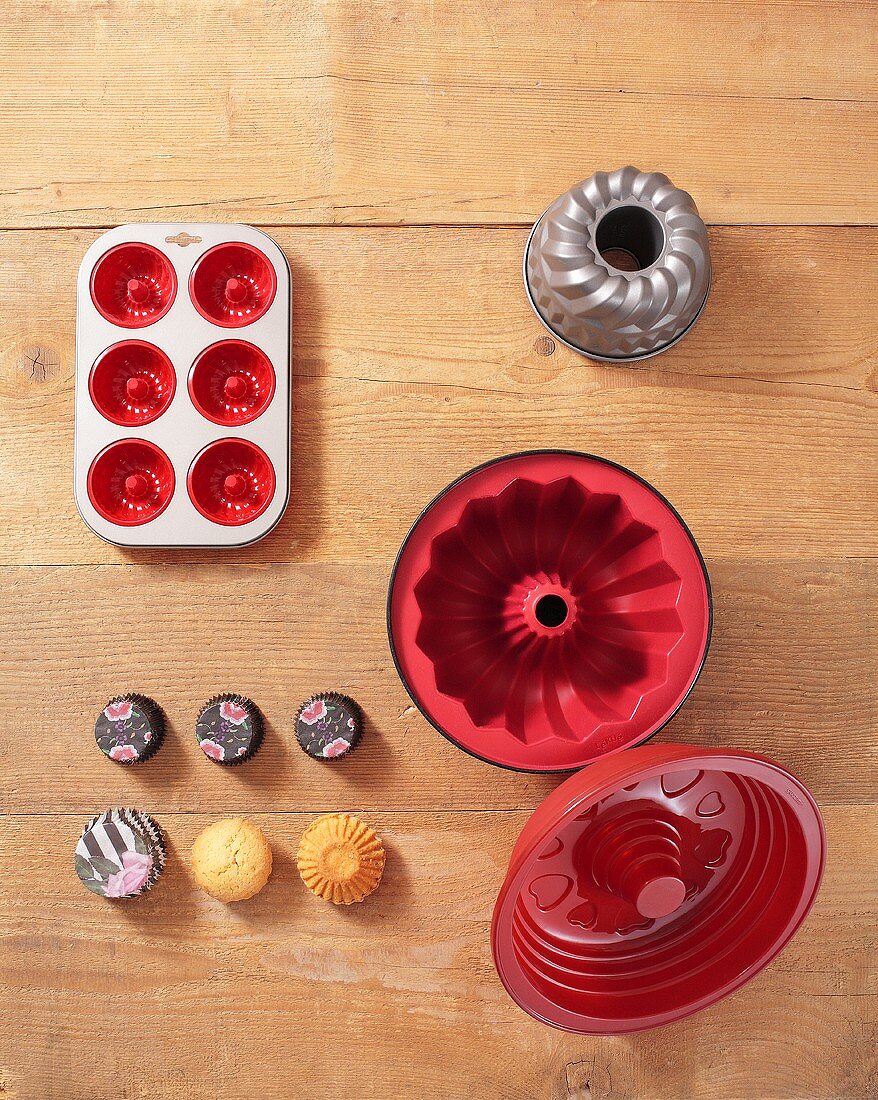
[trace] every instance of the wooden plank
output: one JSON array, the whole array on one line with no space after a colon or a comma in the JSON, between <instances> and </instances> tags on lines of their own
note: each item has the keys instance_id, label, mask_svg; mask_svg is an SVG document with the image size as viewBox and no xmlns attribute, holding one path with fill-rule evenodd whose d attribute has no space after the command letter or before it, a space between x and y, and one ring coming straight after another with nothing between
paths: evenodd
<instances>
[{"instance_id":1,"label":"wooden plank","mask_svg":"<svg viewBox=\"0 0 878 1100\"><path fill-rule=\"evenodd\" d=\"M308 815L258 814L275 852L275 872L264 892L248 902L229 908L202 895L189 877L186 861L193 836L211 819L198 813L161 816L171 847L168 869L152 896L116 906L85 892L73 875L71 852L82 823L78 817L53 814L4 818L0 866L0 1082L10 1100L93 1100L105 1097L199 1100L218 1091L241 1099L434 1096L446 1100L644 1100L775 1098L861 1098L875 1092L876 979L874 933L878 904L875 850L868 838L878 825L875 806L831 808L827 816L830 851L826 879L812 914L794 942L764 973L724 1003L671 1027L637 1036L603 1039L566 1035L532 1021L506 997L492 968L488 938L491 910L509 852L526 814L369 814L386 842L390 861L381 890L354 912L332 909L308 895L295 875L295 849Z\"/></svg>"},{"instance_id":2,"label":"wooden plank","mask_svg":"<svg viewBox=\"0 0 878 1100\"><path fill-rule=\"evenodd\" d=\"M476 761L446 742L411 705L391 662L383 620L388 563L380 570L371 565L113 567L0 570L0 709L13 736L6 737L0 808L17 813L40 807L91 813L105 804L136 804L157 811L327 810L342 805L375 809L510 809L536 807L559 779L513 773ZM787 562L710 560L715 598L715 630L706 671L686 705L658 739L752 749L776 758L801 776L822 804L866 801L878 788L878 747L875 742L875 562ZM126 769L105 760L93 742L94 720L107 699L130 689L154 696L167 710L171 733L155 760ZM251 696L266 713L269 733L258 755L242 769L220 769L203 758L194 738L195 714L206 698L227 689ZM292 736L293 712L309 694L334 687L358 698L367 715L367 735L351 761L328 768L305 757Z\"/></svg>"},{"instance_id":3,"label":"wooden plank","mask_svg":"<svg viewBox=\"0 0 878 1100\"><path fill-rule=\"evenodd\" d=\"M294 269L294 451L291 507L271 537L225 560L256 562L368 561L389 565L408 526L429 498L463 471L495 455L544 445L599 453L637 470L674 501L710 558L831 558L875 553L878 492L874 422L878 318L867 305L878 296L878 230L727 228L711 232L716 280L705 313L686 340L660 358L622 369L591 363L548 339L524 299L519 266L525 235L521 230L276 230ZM5 339L0 349L0 437L2 472L0 561L4 564L215 561L212 553L124 552L102 543L87 530L76 513L71 491L74 306L72 289L76 267L95 232L4 233L10 278L0 283Z\"/></svg>"},{"instance_id":4,"label":"wooden plank","mask_svg":"<svg viewBox=\"0 0 878 1100\"><path fill-rule=\"evenodd\" d=\"M227 219L263 223L529 223L560 190L593 171L630 162L662 169L692 192L710 222L873 222L878 218L878 195L874 189L876 7L868 2L699 3L614 0L555 6L550 13L528 0L487 0L474 8L464 0L301 2L270 0L256 16L244 0L104 3L8 3L0 60L8 91L0 105L0 159L5 169L0 201L0 226L104 225L125 220Z\"/></svg>"}]
</instances>

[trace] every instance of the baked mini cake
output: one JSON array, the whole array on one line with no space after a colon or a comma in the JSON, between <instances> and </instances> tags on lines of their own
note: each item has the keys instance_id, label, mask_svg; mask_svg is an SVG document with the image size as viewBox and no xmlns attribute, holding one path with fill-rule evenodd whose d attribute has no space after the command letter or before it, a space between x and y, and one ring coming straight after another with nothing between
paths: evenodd
<instances>
[{"instance_id":1,"label":"baked mini cake","mask_svg":"<svg viewBox=\"0 0 878 1100\"><path fill-rule=\"evenodd\" d=\"M222 820L207 826L194 841L190 857L193 874L198 885L211 896L223 902L236 902L251 898L263 888L272 873L272 851L261 829L250 821L237 817Z\"/></svg>"},{"instance_id":2,"label":"baked mini cake","mask_svg":"<svg viewBox=\"0 0 878 1100\"><path fill-rule=\"evenodd\" d=\"M131 765L145 761L155 753L162 743L165 731L165 718L161 707L152 699L136 693L126 693L111 700L100 713L95 724L95 737L97 745L108 758L120 764Z\"/></svg>"},{"instance_id":3,"label":"baked mini cake","mask_svg":"<svg viewBox=\"0 0 878 1100\"><path fill-rule=\"evenodd\" d=\"M336 904L348 904L360 902L377 888L381 880L386 860L385 850L377 834L360 820L347 814L335 813L321 816L310 824L301 838L297 859L299 873L308 889L318 896Z\"/></svg>"},{"instance_id":4,"label":"baked mini cake","mask_svg":"<svg viewBox=\"0 0 878 1100\"><path fill-rule=\"evenodd\" d=\"M128 809L112 809L91 819L87 824L75 848L74 861L77 875L88 890L103 897L115 899L128 899L139 896L152 888L164 869L166 857L166 851L161 831L154 819L139 811Z\"/></svg>"},{"instance_id":5,"label":"baked mini cake","mask_svg":"<svg viewBox=\"0 0 878 1100\"><path fill-rule=\"evenodd\" d=\"M326 761L343 758L356 747L362 736L363 722L361 710L357 703L347 696L337 692L315 694L299 707L295 719L295 734L300 747L313 758Z\"/></svg>"},{"instance_id":6,"label":"baked mini cake","mask_svg":"<svg viewBox=\"0 0 878 1100\"><path fill-rule=\"evenodd\" d=\"M207 758L221 765L232 766L244 763L256 753L262 741L264 722L259 708L249 699L237 693L225 693L213 697L204 706L196 719L196 737L202 751Z\"/></svg>"}]
</instances>

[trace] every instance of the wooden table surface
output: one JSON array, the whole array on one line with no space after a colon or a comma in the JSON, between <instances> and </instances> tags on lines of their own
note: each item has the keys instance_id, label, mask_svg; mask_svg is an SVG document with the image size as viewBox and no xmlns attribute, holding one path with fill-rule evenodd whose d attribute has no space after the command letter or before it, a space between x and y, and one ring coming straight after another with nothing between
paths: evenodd
<instances>
[{"instance_id":1,"label":"wooden table surface","mask_svg":"<svg viewBox=\"0 0 878 1100\"><path fill-rule=\"evenodd\" d=\"M875 1097L878 772L875 719L876 407L878 308L877 7L869 2L630 0L535 4L532 0L2 0L0 43L0 327L0 713L0 1096L5 1100L412 1098L578 1100ZM716 626L705 676L662 738L763 751L795 771L814 792L825 815L830 846L824 887L801 934L763 974L725 1002L679 1024L638 1036L574 1037L533 1022L503 994L487 944L491 909L515 836L557 779L507 773L465 756L436 734L410 704L391 663L384 627L385 585L398 544L423 503L468 467L511 450L544 446L589 450L636 469L675 503L701 545L714 583ZM84 250L108 225L154 220L239 220L265 227L285 249L294 273L294 455L292 505L271 536L243 552L126 552L101 543L78 519L71 494L75 273ZM593 171L629 163L663 170L693 194L710 228L715 283L703 317L683 343L659 358L624 368L589 363L547 338L528 307L519 276L528 225L554 196ZM126 803L154 813L170 838L170 867L152 896L116 907L84 891L72 872L72 848L87 816ZM383 834L390 854L385 884L365 905L340 912L310 897L295 876L298 836L318 812L356 810ZM186 867L191 839L209 820L244 813L264 827L277 855L272 883L253 901L228 908L198 891ZM217 689L250 694L266 711L269 735L255 762L231 773L203 761L191 732L196 708ZM95 749L91 726L106 697L130 689L156 696L171 719L166 747L143 769L115 768ZM317 767L292 742L292 712L302 697L325 687L351 692L369 716L365 744L343 767Z\"/></svg>"}]
</instances>

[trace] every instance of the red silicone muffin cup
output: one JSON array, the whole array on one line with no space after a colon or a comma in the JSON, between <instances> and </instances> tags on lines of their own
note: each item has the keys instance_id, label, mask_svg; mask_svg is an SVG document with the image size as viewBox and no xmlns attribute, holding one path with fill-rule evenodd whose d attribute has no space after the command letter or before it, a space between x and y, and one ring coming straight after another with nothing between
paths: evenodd
<instances>
[{"instance_id":1,"label":"red silicone muffin cup","mask_svg":"<svg viewBox=\"0 0 878 1100\"><path fill-rule=\"evenodd\" d=\"M225 340L214 344L202 351L194 363L189 375L188 386L192 402L202 415L217 424L235 426L250 423L264 412L274 396L276 381L274 369L266 354L252 344L238 340Z\"/></svg>"},{"instance_id":2,"label":"red silicone muffin cup","mask_svg":"<svg viewBox=\"0 0 878 1100\"><path fill-rule=\"evenodd\" d=\"M118 244L99 258L92 272L90 283L91 296L96 309L105 319L118 326L128 328L140 328L154 323L167 313L175 298L177 287L176 273L168 258L153 246L136 242Z\"/></svg>"},{"instance_id":3,"label":"red silicone muffin cup","mask_svg":"<svg viewBox=\"0 0 878 1100\"><path fill-rule=\"evenodd\" d=\"M175 478L173 467L167 455L152 443L139 439L126 439L111 444L98 454L90 468L87 480L87 492L93 507L106 520L120 526L138 526L153 520L166 509L174 494Z\"/></svg>"},{"instance_id":4,"label":"red silicone muffin cup","mask_svg":"<svg viewBox=\"0 0 878 1100\"><path fill-rule=\"evenodd\" d=\"M273 266L262 252L251 245L239 242L227 242L216 246L207 251L196 264L191 274L189 288L192 301L201 315L214 324L224 327L241 327L252 323L264 315L272 304L276 292L277 280Z\"/></svg>"},{"instance_id":5,"label":"red silicone muffin cup","mask_svg":"<svg viewBox=\"0 0 878 1100\"><path fill-rule=\"evenodd\" d=\"M126 340L111 346L98 357L89 375L89 391L93 404L105 418L116 424L124 426L139 426L153 422L164 413L172 401L176 386L175 372L169 357L154 345L138 340Z\"/></svg>"},{"instance_id":6,"label":"red silicone muffin cup","mask_svg":"<svg viewBox=\"0 0 878 1100\"><path fill-rule=\"evenodd\" d=\"M203 449L195 458L188 474L188 489L191 500L200 513L212 522L225 526L238 526L251 522L264 512L274 496L276 485L275 471L266 454L257 445L242 439L228 438L215 441Z\"/></svg>"},{"instance_id":7,"label":"red silicone muffin cup","mask_svg":"<svg viewBox=\"0 0 878 1100\"><path fill-rule=\"evenodd\" d=\"M749 981L783 949L803 922L817 894L825 861L825 834L820 812L806 788L779 765L754 753L678 745L647 745L604 759L561 784L535 811L516 842L492 917L492 949L499 976L512 998L531 1015L556 1027L583 1034L614 1034L637 1031L676 1021L714 1003Z\"/></svg>"},{"instance_id":8,"label":"red silicone muffin cup","mask_svg":"<svg viewBox=\"0 0 878 1100\"><path fill-rule=\"evenodd\" d=\"M488 762L524 771L558 771L576 768L649 738L673 716L691 690L706 658L711 628L711 601L707 573L696 544L679 515L657 491L630 471L598 457L569 452L543 451L508 456L470 471L430 503L405 538L394 568L388 599L388 632L396 667L413 701L436 728L463 749Z\"/></svg>"}]
</instances>

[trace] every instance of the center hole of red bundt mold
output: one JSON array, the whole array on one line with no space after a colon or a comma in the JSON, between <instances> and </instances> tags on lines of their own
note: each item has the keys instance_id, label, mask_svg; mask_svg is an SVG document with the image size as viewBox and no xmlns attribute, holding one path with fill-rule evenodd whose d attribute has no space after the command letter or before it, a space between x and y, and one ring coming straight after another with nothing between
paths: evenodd
<instances>
[{"instance_id":1,"label":"center hole of red bundt mold","mask_svg":"<svg viewBox=\"0 0 878 1100\"><path fill-rule=\"evenodd\" d=\"M549 628L555 628L563 625L569 615L569 609L567 603L563 597L553 592L537 598L534 607L534 614L537 621L543 626Z\"/></svg>"},{"instance_id":2,"label":"center hole of red bundt mold","mask_svg":"<svg viewBox=\"0 0 878 1100\"><path fill-rule=\"evenodd\" d=\"M138 376L134 376L127 379L125 385L126 393L129 399L133 401L145 401L149 396L151 387L148 381L144 378Z\"/></svg>"},{"instance_id":3,"label":"center hole of red bundt mold","mask_svg":"<svg viewBox=\"0 0 878 1100\"><path fill-rule=\"evenodd\" d=\"M145 281L136 278L128 279L127 286L128 297L135 303L143 303L149 295L149 285Z\"/></svg>"},{"instance_id":4,"label":"center hole of red bundt mold","mask_svg":"<svg viewBox=\"0 0 878 1100\"><path fill-rule=\"evenodd\" d=\"M226 380L223 388L226 398L233 401L241 400L248 394L248 384L246 379L239 375L230 375Z\"/></svg>"},{"instance_id":5,"label":"center hole of red bundt mold","mask_svg":"<svg viewBox=\"0 0 878 1100\"><path fill-rule=\"evenodd\" d=\"M143 474L135 473L126 477L124 484L126 495L132 499L141 499L147 494L149 487L149 482Z\"/></svg>"},{"instance_id":6,"label":"center hole of red bundt mold","mask_svg":"<svg viewBox=\"0 0 878 1100\"><path fill-rule=\"evenodd\" d=\"M642 916L653 919L667 916L676 911L685 899L686 891L685 883L679 878L672 876L662 876L648 882L641 888L635 899L635 905L638 911Z\"/></svg>"},{"instance_id":7,"label":"center hole of red bundt mold","mask_svg":"<svg viewBox=\"0 0 878 1100\"><path fill-rule=\"evenodd\" d=\"M242 475L238 473L230 473L225 478L223 484L223 489L226 496L232 499L237 499L242 497L246 492L248 485L247 479Z\"/></svg>"},{"instance_id":8,"label":"center hole of red bundt mold","mask_svg":"<svg viewBox=\"0 0 878 1100\"><path fill-rule=\"evenodd\" d=\"M237 303L242 302L247 295L247 284L233 276L226 281L225 292L226 297L230 302Z\"/></svg>"},{"instance_id":9,"label":"center hole of red bundt mold","mask_svg":"<svg viewBox=\"0 0 878 1100\"><path fill-rule=\"evenodd\" d=\"M600 254L609 266L624 271L635 271L649 267L659 258L664 246L664 231L660 222L651 212L639 206L619 206L609 211L601 218L596 230L595 243Z\"/></svg>"}]
</instances>

